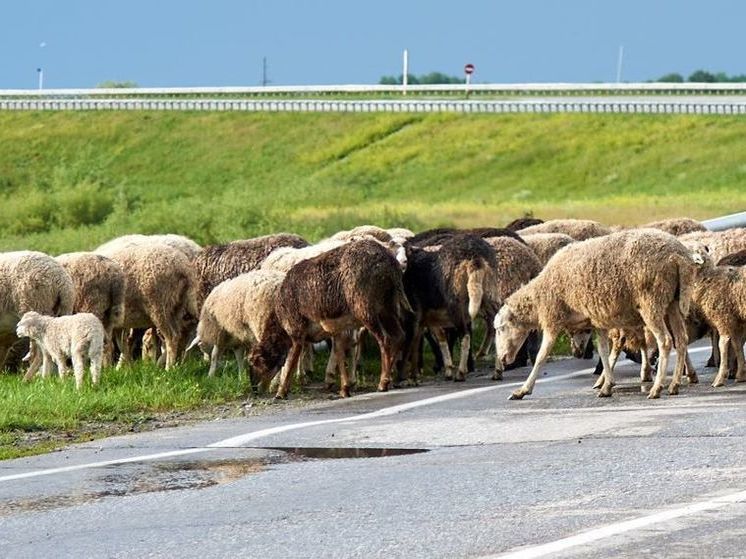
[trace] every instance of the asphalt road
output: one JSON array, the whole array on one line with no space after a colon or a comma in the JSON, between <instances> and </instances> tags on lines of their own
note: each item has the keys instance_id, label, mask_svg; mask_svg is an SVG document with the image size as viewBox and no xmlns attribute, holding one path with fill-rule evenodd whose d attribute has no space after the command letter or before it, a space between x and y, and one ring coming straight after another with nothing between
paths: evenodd
<instances>
[{"instance_id":1,"label":"asphalt road","mask_svg":"<svg viewBox=\"0 0 746 559\"><path fill-rule=\"evenodd\" d=\"M636 364L620 363L617 390L611 399L595 398L588 362L568 359L549 363L533 394L522 401L507 401L511 390L526 376L526 369L509 372L502 383L491 382L486 373L472 375L464 385L437 381L421 387L321 403L302 410L289 406L269 416L219 421L97 441L45 455L0 463L0 554L4 557L198 557L482 557L513 553L513 557L743 557L746 528L746 383L713 390L708 384L715 371L701 368L708 353L700 349L691 356L701 371L701 385L683 386L680 395L649 402L640 392ZM360 448L419 449L427 452L379 457L313 458L269 447L324 447L330 455L363 453Z\"/></svg>"}]
</instances>

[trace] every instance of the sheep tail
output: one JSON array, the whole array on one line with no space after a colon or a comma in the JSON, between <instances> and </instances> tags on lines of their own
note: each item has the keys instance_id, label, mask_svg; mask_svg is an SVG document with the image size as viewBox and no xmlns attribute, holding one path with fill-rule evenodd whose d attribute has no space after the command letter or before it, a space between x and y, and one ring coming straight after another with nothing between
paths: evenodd
<instances>
[{"instance_id":1,"label":"sheep tail","mask_svg":"<svg viewBox=\"0 0 746 559\"><path fill-rule=\"evenodd\" d=\"M472 321L478 315L484 295L484 287L487 270L485 264L480 259L469 263L467 284L468 302L468 311Z\"/></svg>"}]
</instances>

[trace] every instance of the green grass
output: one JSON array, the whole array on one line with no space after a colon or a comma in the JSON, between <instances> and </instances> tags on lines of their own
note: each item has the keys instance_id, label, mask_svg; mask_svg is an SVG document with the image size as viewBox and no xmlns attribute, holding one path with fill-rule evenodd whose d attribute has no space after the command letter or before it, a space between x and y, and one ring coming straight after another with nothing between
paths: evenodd
<instances>
[{"instance_id":1,"label":"green grass","mask_svg":"<svg viewBox=\"0 0 746 559\"><path fill-rule=\"evenodd\" d=\"M702 219L743 209L746 204L746 119L739 117L636 115L480 115L217 113L119 112L0 113L0 223L0 250L35 248L53 253L90 248L109 238L129 232L178 232L206 244L283 230L298 232L313 240L356 224L404 225L416 229L441 225L499 225L528 212L541 217L591 217L610 223L633 224L680 214Z\"/></svg>"}]
</instances>

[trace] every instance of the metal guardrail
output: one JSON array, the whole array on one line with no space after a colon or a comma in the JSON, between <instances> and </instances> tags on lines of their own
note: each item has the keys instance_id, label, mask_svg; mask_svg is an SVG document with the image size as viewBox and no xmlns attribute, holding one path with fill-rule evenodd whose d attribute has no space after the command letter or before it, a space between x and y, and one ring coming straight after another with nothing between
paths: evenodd
<instances>
[{"instance_id":1,"label":"metal guardrail","mask_svg":"<svg viewBox=\"0 0 746 559\"><path fill-rule=\"evenodd\" d=\"M601 99L597 101L579 100L537 100L495 101L481 100L322 100L310 99L288 100L214 99L100 99L75 98L71 99L0 99L0 110L27 111L97 111L120 110L171 111L322 112L360 112L427 113L438 112L471 113L620 113L736 115L746 114L746 99L742 102L658 101L632 101Z\"/></svg>"},{"instance_id":2,"label":"metal guardrail","mask_svg":"<svg viewBox=\"0 0 746 559\"><path fill-rule=\"evenodd\" d=\"M729 95L746 94L746 83L655 83L537 83L515 84L467 84L390 85L356 84L334 85L282 86L228 87L133 88L48 89L0 89L0 98L16 99L23 98L118 97L176 97L247 96L293 96L358 94L379 95L392 94L431 95L464 95L468 92L477 95L588 95L712 95L725 94Z\"/></svg>"},{"instance_id":3,"label":"metal guardrail","mask_svg":"<svg viewBox=\"0 0 746 559\"><path fill-rule=\"evenodd\" d=\"M746 211L708 220L702 221L702 224L708 229L712 231L720 231L736 227L746 227Z\"/></svg>"}]
</instances>

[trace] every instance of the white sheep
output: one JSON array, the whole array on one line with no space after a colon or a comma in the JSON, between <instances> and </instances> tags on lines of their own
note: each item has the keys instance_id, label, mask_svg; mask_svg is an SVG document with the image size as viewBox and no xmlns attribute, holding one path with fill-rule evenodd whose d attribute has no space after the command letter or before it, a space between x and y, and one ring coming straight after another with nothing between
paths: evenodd
<instances>
[{"instance_id":1,"label":"white sheep","mask_svg":"<svg viewBox=\"0 0 746 559\"><path fill-rule=\"evenodd\" d=\"M50 359L56 364L60 377L64 376L67 370L67 357L71 358L75 376L76 387L79 391L82 387L86 358L89 362L93 385L99 381L102 366L105 332L101 321L92 313L82 313L57 317L46 316L33 311L24 314L16 328L16 334L20 337L29 337L41 351L45 364L44 370L48 370L47 364Z\"/></svg>"},{"instance_id":2,"label":"white sheep","mask_svg":"<svg viewBox=\"0 0 746 559\"><path fill-rule=\"evenodd\" d=\"M115 238L97 247L94 252L108 256L119 251L123 248L144 246L161 245L165 245L180 251L190 259L194 258L203 248L194 241L185 236L174 234L157 234L151 235L135 234L131 234Z\"/></svg>"}]
</instances>

